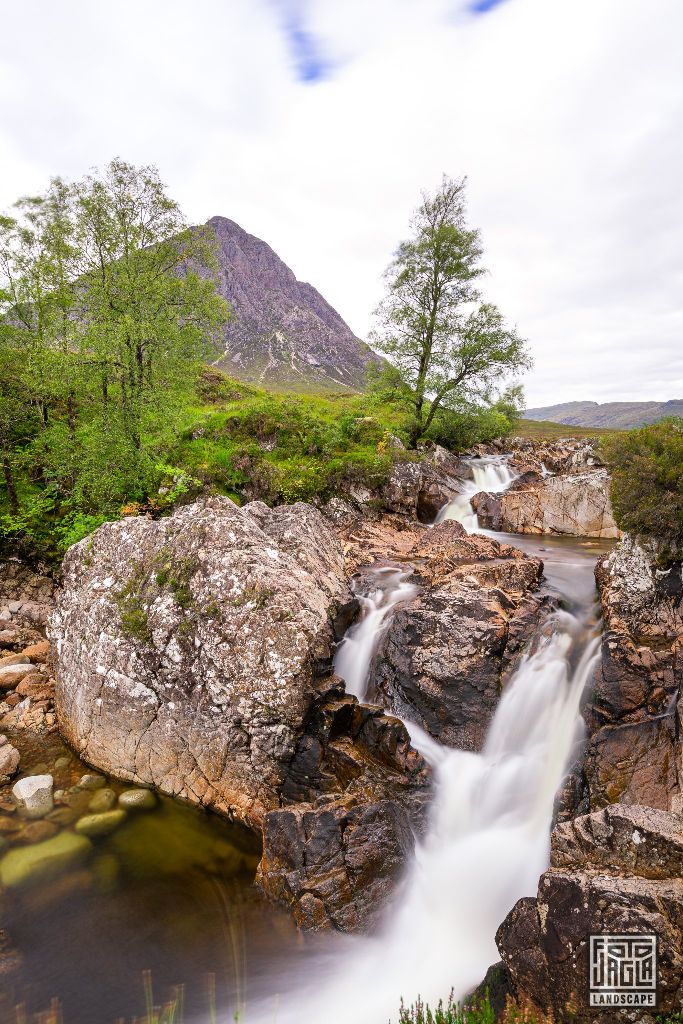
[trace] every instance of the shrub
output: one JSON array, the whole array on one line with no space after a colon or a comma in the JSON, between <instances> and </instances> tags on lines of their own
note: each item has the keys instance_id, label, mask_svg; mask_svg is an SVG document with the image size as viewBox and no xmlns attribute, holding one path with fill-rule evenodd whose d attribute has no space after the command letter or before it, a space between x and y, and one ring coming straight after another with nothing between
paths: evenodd
<instances>
[{"instance_id":1,"label":"shrub","mask_svg":"<svg viewBox=\"0 0 683 1024\"><path fill-rule=\"evenodd\" d=\"M672 417L651 425L614 435L601 441L601 450L612 475L611 498L616 521L620 528L635 535L658 538L678 553L683 547L683 419Z\"/></svg>"}]
</instances>

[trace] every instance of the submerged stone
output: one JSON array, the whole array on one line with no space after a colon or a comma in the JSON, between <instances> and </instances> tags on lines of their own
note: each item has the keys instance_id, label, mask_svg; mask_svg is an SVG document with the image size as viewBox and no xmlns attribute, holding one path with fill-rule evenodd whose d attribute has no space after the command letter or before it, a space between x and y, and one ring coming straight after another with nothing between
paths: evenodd
<instances>
[{"instance_id":1,"label":"submerged stone","mask_svg":"<svg viewBox=\"0 0 683 1024\"><path fill-rule=\"evenodd\" d=\"M104 787L106 783L106 779L102 775L94 773L89 773L82 776L78 784L80 788L88 790L95 790Z\"/></svg>"},{"instance_id":2,"label":"submerged stone","mask_svg":"<svg viewBox=\"0 0 683 1024\"><path fill-rule=\"evenodd\" d=\"M145 810L153 809L157 802L154 793L148 789L128 789L121 793L118 799L119 806L126 809Z\"/></svg>"},{"instance_id":3,"label":"submerged stone","mask_svg":"<svg viewBox=\"0 0 683 1024\"><path fill-rule=\"evenodd\" d=\"M75 826L76 832L83 836L96 837L108 835L121 825L125 819L127 813L122 809L114 809L106 812L86 815L78 820Z\"/></svg>"},{"instance_id":4,"label":"submerged stone","mask_svg":"<svg viewBox=\"0 0 683 1024\"><path fill-rule=\"evenodd\" d=\"M112 789L106 788L95 792L88 805L88 809L94 813L100 813L109 811L115 808L117 801L117 795Z\"/></svg>"},{"instance_id":5,"label":"submerged stone","mask_svg":"<svg viewBox=\"0 0 683 1024\"><path fill-rule=\"evenodd\" d=\"M4 887L11 889L53 879L65 870L83 862L87 857L91 849L91 844L85 836L65 831L52 838L36 844L13 849L0 860L0 881Z\"/></svg>"}]
</instances>

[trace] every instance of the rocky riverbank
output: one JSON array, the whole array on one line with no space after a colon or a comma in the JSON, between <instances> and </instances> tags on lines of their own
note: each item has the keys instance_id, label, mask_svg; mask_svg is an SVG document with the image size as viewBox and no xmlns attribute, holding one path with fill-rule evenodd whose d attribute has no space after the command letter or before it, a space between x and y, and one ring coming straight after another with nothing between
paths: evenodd
<instances>
[{"instance_id":1,"label":"rocky riverbank","mask_svg":"<svg viewBox=\"0 0 683 1024\"><path fill-rule=\"evenodd\" d=\"M627 537L597 564L596 573L604 623L600 657L594 680L585 697L584 713L589 739L568 787L574 798L564 812L571 819L557 826L552 837L551 867L540 879L538 897L520 901L498 931L497 942L508 968L514 994L562 1022L600 1020L613 1024L623 1021L652 1024L658 1013L645 1010L609 1010L587 1007L589 933L657 935L659 961L658 1012L674 1012L683 1006L683 931L683 825L681 796L683 775L682 715L683 711L683 607L680 562L664 558L656 542L644 543Z\"/></svg>"},{"instance_id":2,"label":"rocky riverbank","mask_svg":"<svg viewBox=\"0 0 683 1024\"><path fill-rule=\"evenodd\" d=\"M103 835L137 811L126 800L155 803L154 790L240 820L263 839L257 881L266 895L289 906L301 927L358 931L374 927L424 828L432 787L431 771L394 714L404 716L445 745L478 752L511 673L542 632L557 599L545 586L542 561L490 536L470 535L455 520L428 527L441 507L471 485L477 459L501 453L497 447L474 450L464 460L435 447L420 461L397 462L391 479L376 493L354 490L317 508L302 503L272 509L257 501L239 508L226 498L212 497L181 508L168 518L131 517L104 526L68 551L58 592L50 578L11 561L0 575L0 735L0 883L7 889L46 861L71 878ZM542 877L537 900L521 901L500 929L498 940L515 995L569 1022L584 968L585 940L578 935L587 903L599 927L649 925L666 936L665 1006L675 1006L675 916L682 908L672 861L681 827L681 564L663 565L657 551L625 538L598 566L597 577L605 626L599 668L583 703L590 740L564 792L550 870ZM510 532L612 537L606 474L592 446L584 442L512 443L509 463L518 477L507 492L473 494L480 521ZM416 590L410 600L397 605L369 663L367 704L348 694L332 669L333 652L358 613L369 565L401 567ZM648 846L635 860L625 838L630 813ZM574 930L561 924L568 905L580 907ZM8 944L3 963L8 972L19 956ZM609 898L620 911L606 916L601 908ZM665 849L666 870L652 866Z\"/></svg>"}]
</instances>

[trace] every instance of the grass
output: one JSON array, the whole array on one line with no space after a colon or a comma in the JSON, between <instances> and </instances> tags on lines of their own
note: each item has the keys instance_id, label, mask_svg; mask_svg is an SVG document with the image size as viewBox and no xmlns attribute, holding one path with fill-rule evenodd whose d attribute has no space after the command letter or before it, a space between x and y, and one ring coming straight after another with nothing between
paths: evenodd
<instances>
[{"instance_id":1,"label":"grass","mask_svg":"<svg viewBox=\"0 0 683 1024\"><path fill-rule=\"evenodd\" d=\"M555 440L567 438L597 438L622 433L618 429L611 428L589 427L555 423L550 421L541 421L521 419L513 431L514 435L534 440Z\"/></svg>"},{"instance_id":2,"label":"grass","mask_svg":"<svg viewBox=\"0 0 683 1024\"><path fill-rule=\"evenodd\" d=\"M355 482L374 488L388 477L394 459L409 456L391 448L392 435L406 440L406 413L362 395L333 392L310 394L274 393L212 374L203 389L204 402L192 409L192 424L181 433L168 459L191 475L202 489L211 489L240 501L255 495L270 503L290 503L315 497L324 500L338 491L343 483Z\"/></svg>"}]
</instances>

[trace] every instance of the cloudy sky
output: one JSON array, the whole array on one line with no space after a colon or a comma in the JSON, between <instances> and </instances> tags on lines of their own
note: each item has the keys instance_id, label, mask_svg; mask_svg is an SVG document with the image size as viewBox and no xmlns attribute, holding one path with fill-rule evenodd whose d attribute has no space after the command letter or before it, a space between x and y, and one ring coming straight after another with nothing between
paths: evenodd
<instances>
[{"instance_id":1,"label":"cloudy sky","mask_svg":"<svg viewBox=\"0 0 683 1024\"><path fill-rule=\"evenodd\" d=\"M683 3L678 0L198 0L119 0L113 5L81 0L1 0L3 32L0 41L0 210L20 195L43 187L52 174L74 177L116 155L137 163L154 162L193 222L223 213L270 243L299 277L315 284L361 336L367 334L382 287L381 274L423 188L437 186L442 173L469 176L470 220L482 229L487 265L486 293L530 341L536 364L525 385L530 406L574 399L627 400L683 398Z\"/></svg>"}]
</instances>

